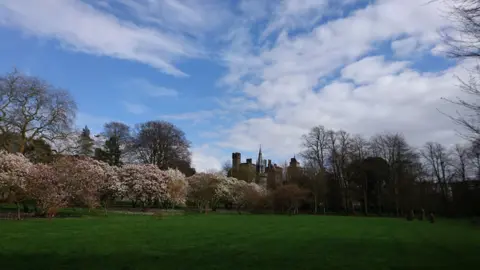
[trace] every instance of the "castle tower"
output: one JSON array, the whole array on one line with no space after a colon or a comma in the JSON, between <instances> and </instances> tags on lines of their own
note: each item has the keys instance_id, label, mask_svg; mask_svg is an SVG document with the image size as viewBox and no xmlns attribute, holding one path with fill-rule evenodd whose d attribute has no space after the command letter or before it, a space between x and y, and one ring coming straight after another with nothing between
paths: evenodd
<instances>
[{"instance_id":1,"label":"castle tower","mask_svg":"<svg viewBox=\"0 0 480 270\"><path fill-rule=\"evenodd\" d=\"M238 172L240 168L241 158L241 154L237 152L233 153L232 154L232 170Z\"/></svg>"},{"instance_id":2,"label":"castle tower","mask_svg":"<svg viewBox=\"0 0 480 270\"><path fill-rule=\"evenodd\" d=\"M261 148L261 144L260 146L257 161L256 166L256 170L257 174L261 174L265 173L265 159L264 161Z\"/></svg>"}]
</instances>

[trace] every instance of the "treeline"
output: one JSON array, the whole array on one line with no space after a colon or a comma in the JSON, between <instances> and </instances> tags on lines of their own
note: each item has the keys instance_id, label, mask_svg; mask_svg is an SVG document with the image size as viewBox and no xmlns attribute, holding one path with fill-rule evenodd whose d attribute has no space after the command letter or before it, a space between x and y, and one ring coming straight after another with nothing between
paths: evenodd
<instances>
[{"instance_id":1,"label":"treeline","mask_svg":"<svg viewBox=\"0 0 480 270\"><path fill-rule=\"evenodd\" d=\"M76 155L92 157L113 166L120 166L124 163L152 164L163 170L170 168L177 168L187 176L196 173L191 166L190 142L186 138L184 132L171 123L164 121L148 121L131 127L123 123L117 122L105 123L103 131L93 137L87 126L80 132L76 132L74 124L77 107L74 100L68 91L57 88L36 77L28 76L15 70L0 77L0 149L10 153L21 153L33 163L51 163L57 155ZM98 141L103 141L103 145L98 145Z\"/></svg>"},{"instance_id":2,"label":"treeline","mask_svg":"<svg viewBox=\"0 0 480 270\"><path fill-rule=\"evenodd\" d=\"M409 145L401 134L378 134L368 140L358 135L352 135L344 131L335 131L326 129L322 126L318 126L302 137L303 149L301 155L304 161L302 170L288 177L290 182L309 191L301 208L314 212L324 211L350 213L362 212L368 214L405 216L413 210L418 213L425 211L447 216L465 216L480 215L480 140L448 147L435 142L428 142L422 147L417 149Z\"/></svg>"}]
</instances>

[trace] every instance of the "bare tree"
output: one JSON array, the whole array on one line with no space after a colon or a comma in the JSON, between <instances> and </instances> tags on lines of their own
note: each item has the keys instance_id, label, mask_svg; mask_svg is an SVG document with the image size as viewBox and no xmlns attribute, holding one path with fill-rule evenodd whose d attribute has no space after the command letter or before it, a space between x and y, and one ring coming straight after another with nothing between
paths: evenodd
<instances>
[{"instance_id":1,"label":"bare tree","mask_svg":"<svg viewBox=\"0 0 480 270\"><path fill-rule=\"evenodd\" d=\"M223 163L222 168L222 170L221 168L222 173L228 176L231 172L232 166L232 162L227 160Z\"/></svg>"},{"instance_id":2,"label":"bare tree","mask_svg":"<svg viewBox=\"0 0 480 270\"><path fill-rule=\"evenodd\" d=\"M191 163L191 154L189 150L190 143L186 138L184 132L171 123L163 121L150 121L136 125L136 130L132 142L132 148L142 163L153 164L162 169L178 167L178 163L185 162Z\"/></svg>"},{"instance_id":3,"label":"bare tree","mask_svg":"<svg viewBox=\"0 0 480 270\"><path fill-rule=\"evenodd\" d=\"M452 159L452 165L454 166L455 170L455 175L458 180L462 181L466 181L471 173L470 174L471 166L471 161L469 157L469 150L470 150L467 146L463 145L457 144L454 149Z\"/></svg>"},{"instance_id":4,"label":"bare tree","mask_svg":"<svg viewBox=\"0 0 480 270\"><path fill-rule=\"evenodd\" d=\"M380 157L386 160L389 166L389 175L387 183L390 189L393 194L397 217L401 211L400 204L400 188L402 179L401 178L405 165L409 160L412 155L412 151L402 134L388 133L377 135L371 138L370 148L374 156Z\"/></svg>"},{"instance_id":5,"label":"bare tree","mask_svg":"<svg viewBox=\"0 0 480 270\"><path fill-rule=\"evenodd\" d=\"M447 207L449 199L449 184L452 180L455 175L455 171L452 165L451 155L447 149L442 145L438 143L432 142L427 142L421 152L422 157L423 156L428 171L433 180L439 185L445 207Z\"/></svg>"},{"instance_id":6,"label":"bare tree","mask_svg":"<svg viewBox=\"0 0 480 270\"><path fill-rule=\"evenodd\" d=\"M44 81L38 78L25 75L15 70L0 78L0 132L15 134L16 141L7 143L12 143L18 146L17 152L24 153L27 145L36 139L43 140L53 144L66 139L71 135L76 109L76 104L71 96L67 91L56 88Z\"/></svg>"},{"instance_id":7,"label":"bare tree","mask_svg":"<svg viewBox=\"0 0 480 270\"><path fill-rule=\"evenodd\" d=\"M329 145L328 144L328 131L322 126L317 126L312 128L308 134L302 136L302 146L304 150L301 152L301 156L305 162L311 164L309 165L314 166L319 170L325 168L325 163Z\"/></svg>"},{"instance_id":8,"label":"bare tree","mask_svg":"<svg viewBox=\"0 0 480 270\"><path fill-rule=\"evenodd\" d=\"M115 137L117 138L120 144L124 144L128 142L131 138L130 127L124 123L112 121L104 124L104 130L103 135L108 138Z\"/></svg>"},{"instance_id":9,"label":"bare tree","mask_svg":"<svg viewBox=\"0 0 480 270\"><path fill-rule=\"evenodd\" d=\"M443 32L443 40L448 49L447 52L450 57L462 59L480 59L480 1L476 0L446 0L450 5L451 11L449 15L454 27ZM458 98L455 100L448 100L451 102L461 106L468 111L465 113L458 113L457 116L451 116L452 119L467 130L467 137L474 139L478 138L480 134L480 105L478 102L480 97L479 78L479 70L478 66L470 71L470 75L467 81L459 79L461 90L472 98L464 99Z\"/></svg>"},{"instance_id":10,"label":"bare tree","mask_svg":"<svg viewBox=\"0 0 480 270\"><path fill-rule=\"evenodd\" d=\"M359 161L363 160L368 157L369 153L369 142L365 138L360 135L354 135L350 140L350 153L351 157L349 158L353 161L354 160L359 160Z\"/></svg>"}]
</instances>

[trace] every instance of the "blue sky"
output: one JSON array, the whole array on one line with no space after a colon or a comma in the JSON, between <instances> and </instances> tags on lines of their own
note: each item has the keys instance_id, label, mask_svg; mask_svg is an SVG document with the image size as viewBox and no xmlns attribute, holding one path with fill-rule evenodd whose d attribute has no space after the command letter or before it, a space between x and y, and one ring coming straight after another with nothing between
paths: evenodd
<instances>
[{"instance_id":1,"label":"blue sky","mask_svg":"<svg viewBox=\"0 0 480 270\"><path fill-rule=\"evenodd\" d=\"M300 137L313 126L320 124L336 130L341 129L368 137L377 132L401 131L413 145L420 145L429 139L449 144L459 141L454 124L437 110L452 114L456 109L440 99L459 96L455 76L464 77L467 64L446 59L437 31L450 29L450 23L444 16L447 9L443 1L427 4L426 0L386 0L370 1L294 0L286 1L250 0L234 1L156 0L3 0L0 4L0 71L4 73L15 67L26 73L43 78L52 84L70 90L78 103L77 126L87 125L95 132L99 132L105 122L116 120L132 125L147 120L168 120L178 125L192 142L193 164L200 170L219 168L224 161L229 160L232 151L242 151L242 158L253 157L261 143L266 157L281 163L300 151Z\"/></svg>"}]
</instances>

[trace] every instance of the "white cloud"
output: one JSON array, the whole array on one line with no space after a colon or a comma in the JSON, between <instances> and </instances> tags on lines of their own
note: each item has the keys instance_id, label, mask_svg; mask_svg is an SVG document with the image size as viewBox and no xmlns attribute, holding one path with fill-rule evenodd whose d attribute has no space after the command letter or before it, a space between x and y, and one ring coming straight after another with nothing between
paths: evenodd
<instances>
[{"instance_id":1,"label":"white cloud","mask_svg":"<svg viewBox=\"0 0 480 270\"><path fill-rule=\"evenodd\" d=\"M383 76L394 74L404 69L409 63L405 61L397 62L390 62L392 63L385 62L384 56L373 56L369 57L366 57L358 61L347 66L341 71L342 77L346 79L350 79L359 84L368 83L374 81L379 78Z\"/></svg>"},{"instance_id":2,"label":"white cloud","mask_svg":"<svg viewBox=\"0 0 480 270\"><path fill-rule=\"evenodd\" d=\"M408 38L400 39L396 40L391 43L391 47L394 52L396 56L405 57L410 55L415 52L418 48L418 42L416 38L410 37Z\"/></svg>"},{"instance_id":3,"label":"white cloud","mask_svg":"<svg viewBox=\"0 0 480 270\"><path fill-rule=\"evenodd\" d=\"M192 121L196 123L224 114L226 112L219 110L199 110L201 111L189 112L174 114L170 114L160 115L159 117L164 119L171 120L179 120Z\"/></svg>"},{"instance_id":4,"label":"white cloud","mask_svg":"<svg viewBox=\"0 0 480 270\"><path fill-rule=\"evenodd\" d=\"M192 165L196 170L198 172L203 172L211 170L219 170L222 168L223 160L219 159L219 157L223 156L217 149L213 148L207 144L199 146L192 149Z\"/></svg>"},{"instance_id":5,"label":"white cloud","mask_svg":"<svg viewBox=\"0 0 480 270\"><path fill-rule=\"evenodd\" d=\"M136 78L138 79L134 79L127 81L124 87L135 91L139 90L143 92L152 97L174 97L178 95L178 91L174 89L166 87L160 86L158 86L148 81L149 80L142 79Z\"/></svg>"},{"instance_id":6,"label":"white cloud","mask_svg":"<svg viewBox=\"0 0 480 270\"><path fill-rule=\"evenodd\" d=\"M127 102L126 101L122 103L125 107L127 111L133 114L137 114L138 115L143 114L149 111L149 108L146 106L142 104Z\"/></svg>"},{"instance_id":7,"label":"white cloud","mask_svg":"<svg viewBox=\"0 0 480 270\"><path fill-rule=\"evenodd\" d=\"M61 42L64 48L86 53L109 56L116 58L135 61L150 65L168 74L179 76L187 76L183 72L176 68L172 62L176 59L186 57L198 57L202 55L198 45L178 34L149 27L143 27L118 18L113 15L101 11L79 0L46 0L42 1L30 0L19 1L15 0L5 0L0 3L0 17L4 17L0 22L7 26L20 28L27 33L35 36L55 39Z\"/></svg>"},{"instance_id":8,"label":"white cloud","mask_svg":"<svg viewBox=\"0 0 480 270\"><path fill-rule=\"evenodd\" d=\"M151 24L166 30L185 33L192 36L201 37L206 33L216 30L225 26L232 16L226 2L222 1L206 0L202 1L192 0L164 0L160 1L144 0L111 0L113 2L121 5L124 11L125 7L129 15L133 15L136 19L142 22Z\"/></svg>"},{"instance_id":9,"label":"white cloud","mask_svg":"<svg viewBox=\"0 0 480 270\"><path fill-rule=\"evenodd\" d=\"M388 131L403 132L413 145L418 145L430 139L448 143L460 140L455 135L455 126L449 118L438 112L453 113L456 108L441 99L459 95L454 74L461 75L465 72L458 66L443 72L431 73L406 69L417 60L409 58L409 62L387 60L382 54L389 52L378 50L378 45L398 38L409 39L395 42L391 46L400 54L409 51L407 42L416 44L415 50L437 46L441 42L436 32L449 24L442 15L443 1L429 3L416 0L382 0L353 12L348 17L331 20L321 25L300 25L304 31L296 32L296 26L283 24L274 29L280 34L270 45L264 46L255 42L247 24L231 31L242 29L241 35L232 35L233 46L223 54L229 73L221 80L255 103L264 113L255 117L238 122L230 129L222 131L224 139L219 145L252 152L260 142L281 158L290 156L300 150L300 136L314 125L323 125L328 128L345 130L351 133L359 133L369 136L375 133ZM356 84L341 81L338 77L339 70L343 78L353 80ZM373 53L377 56L367 56Z\"/></svg>"}]
</instances>

